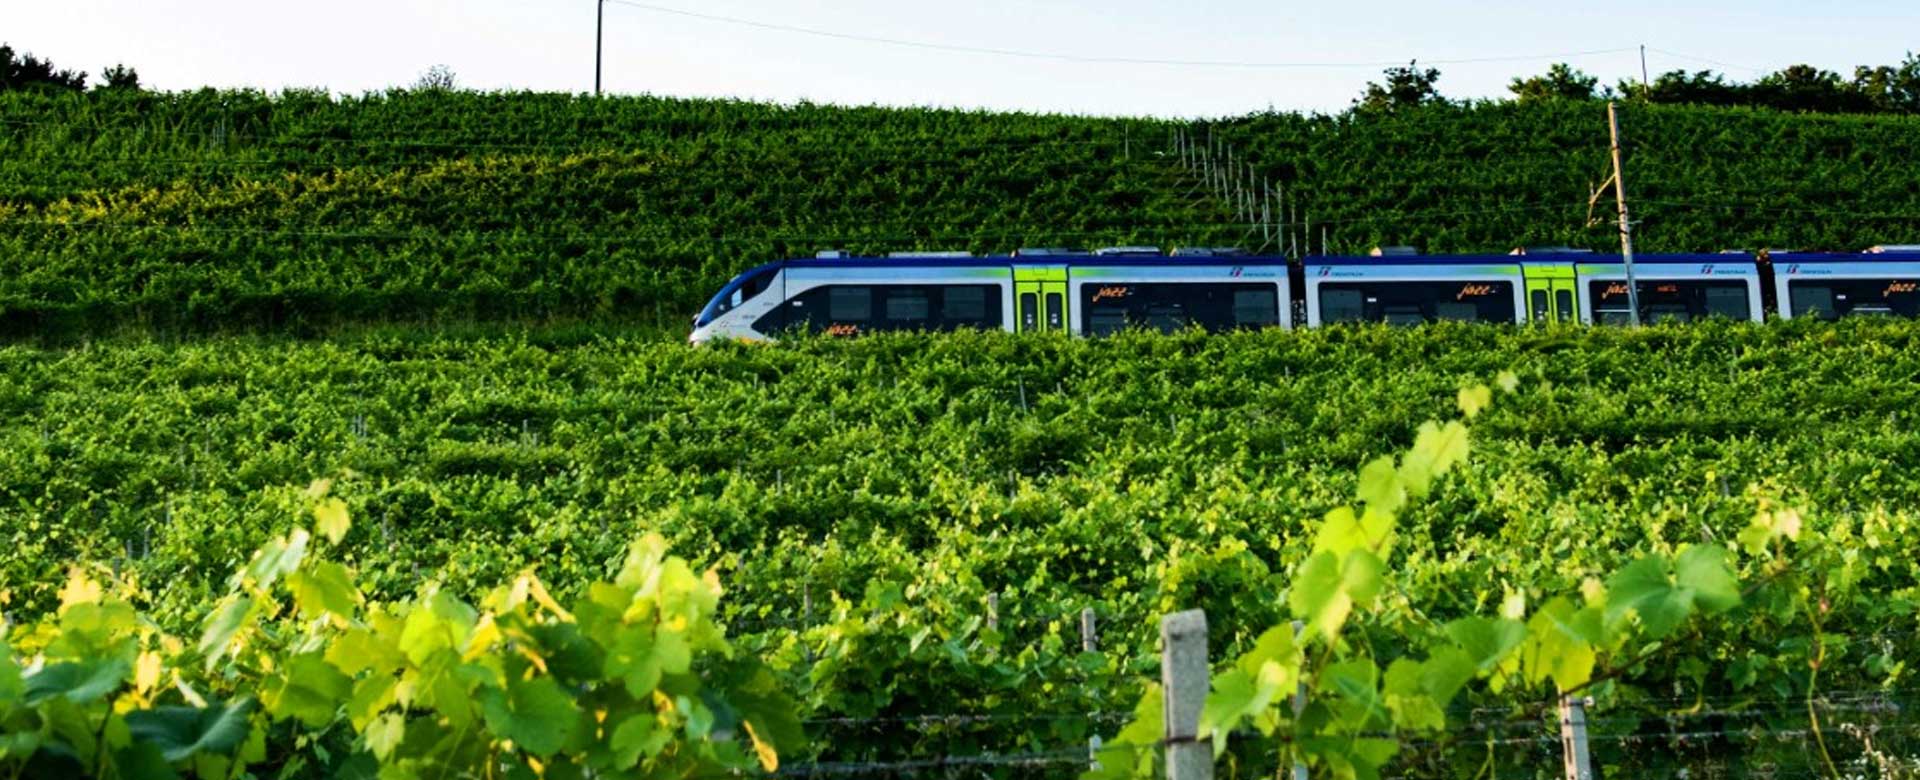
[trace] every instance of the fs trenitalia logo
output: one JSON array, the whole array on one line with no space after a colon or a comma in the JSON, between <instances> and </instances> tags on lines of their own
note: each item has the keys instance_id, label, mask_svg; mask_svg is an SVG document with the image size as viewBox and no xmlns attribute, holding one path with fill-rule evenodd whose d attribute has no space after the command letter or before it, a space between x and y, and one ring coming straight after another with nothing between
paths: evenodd
<instances>
[{"instance_id":1,"label":"fs trenitalia logo","mask_svg":"<svg viewBox=\"0 0 1920 780\"><path fill-rule=\"evenodd\" d=\"M1332 270L1332 266L1323 266L1319 269L1318 276L1321 277L1326 277L1330 275Z\"/></svg>"},{"instance_id":2,"label":"fs trenitalia logo","mask_svg":"<svg viewBox=\"0 0 1920 780\"><path fill-rule=\"evenodd\" d=\"M1796 263L1789 265L1787 271L1788 275L1796 275L1800 266Z\"/></svg>"},{"instance_id":3,"label":"fs trenitalia logo","mask_svg":"<svg viewBox=\"0 0 1920 780\"><path fill-rule=\"evenodd\" d=\"M1238 278L1243 276L1244 271L1244 267L1236 266L1231 269L1230 273L1230 277Z\"/></svg>"},{"instance_id":4,"label":"fs trenitalia logo","mask_svg":"<svg viewBox=\"0 0 1920 780\"><path fill-rule=\"evenodd\" d=\"M1700 270L1700 274L1705 275L1711 275L1715 267L1715 264L1704 264Z\"/></svg>"}]
</instances>

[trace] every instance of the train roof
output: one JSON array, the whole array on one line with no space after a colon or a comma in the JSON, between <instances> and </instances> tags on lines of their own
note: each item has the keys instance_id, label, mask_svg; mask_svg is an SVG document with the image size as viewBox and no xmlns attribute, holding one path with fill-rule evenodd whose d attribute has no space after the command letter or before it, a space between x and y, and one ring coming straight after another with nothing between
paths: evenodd
<instances>
[{"instance_id":1,"label":"train roof","mask_svg":"<svg viewBox=\"0 0 1920 780\"><path fill-rule=\"evenodd\" d=\"M1308 266L1378 266L1401 265L1437 266L1464 265L1563 265L1569 263L1584 265L1615 265L1623 263L1622 255L1616 254L1568 253L1518 255L1502 254L1416 255L1412 256L1317 256L1304 258L1303 263ZM1752 255L1744 252L1731 253L1657 254L1635 255L1635 264L1692 264L1752 261Z\"/></svg>"},{"instance_id":2,"label":"train roof","mask_svg":"<svg viewBox=\"0 0 1920 780\"><path fill-rule=\"evenodd\" d=\"M1012 255L991 255L971 257L920 256L906 257L796 258L770 263L751 269L747 273L770 267L811 268L958 267L1050 266L1066 264L1109 266L1195 266L1218 265L1236 266L1287 265L1287 258L1279 256L1239 255L1148 256L1144 255L1099 255L1088 253L1016 256Z\"/></svg>"},{"instance_id":3,"label":"train roof","mask_svg":"<svg viewBox=\"0 0 1920 780\"><path fill-rule=\"evenodd\" d=\"M1776 264L1783 262L1810 263L1833 262L1866 263L1882 262L1889 263L1909 263L1920 262L1920 251L1908 251L1904 249L1897 251L1863 252L1774 252L1769 254L1770 260Z\"/></svg>"}]
</instances>

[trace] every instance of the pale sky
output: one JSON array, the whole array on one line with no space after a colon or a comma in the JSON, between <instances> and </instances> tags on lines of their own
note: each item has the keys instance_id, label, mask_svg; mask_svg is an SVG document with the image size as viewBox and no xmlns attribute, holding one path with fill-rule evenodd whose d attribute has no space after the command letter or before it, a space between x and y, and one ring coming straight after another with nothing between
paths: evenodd
<instances>
[{"instance_id":1,"label":"pale sky","mask_svg":"<svg viewBox=\"0 0 1920 780\"><path fill-rule=\"evenodd\" d=\"M1646 44L1651 71L1710 68L1742 80L1800 61L1849 74L1855 64L1892 64L1920 43L1920 0L1649 0L1449 3L1427 0L1329 1L973 0L964 3L903 0L659 0L610 0L606 12L605 83L609 92L819 102L1008 109L1110 115L1217 116L1264 110L1343 110L1385 63L1418 58L1442 69L1441 91L1454 98L1504 96L1506 82L1564 59L1610 83L1640 74L1638 47ZM432 65L447 64L466 88L590 92L593 86L594 0L0 0L0 41L92 74L117 61L136 67L149 87L322 87L353 94L410 83ZM1343 67L1230 67L1088 62L937 50L825 37L664 12L660 8L847 35L1074 57L1276 64L1305 63ZM1510 61L1444 64L1442 60L1525 58ZM1619 49L1630 51L1572 56L1536 56Z\"/></svg>"}]
</instances>

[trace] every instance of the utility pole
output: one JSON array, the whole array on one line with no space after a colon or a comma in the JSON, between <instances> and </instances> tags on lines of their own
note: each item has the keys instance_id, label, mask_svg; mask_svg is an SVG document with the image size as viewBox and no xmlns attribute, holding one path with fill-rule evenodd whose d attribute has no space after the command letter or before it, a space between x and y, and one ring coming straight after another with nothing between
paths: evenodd
<instances>
[{"instance_id":1,"label":"utility pole","mask_svg":"<svg viewBox=\"0 0 1920 780\"><path fill-rule=\"evenodd\" d=\"M604 10L605 0L596 0L597 8L596 34L595 75L595 95L599 98L602 94L602 72L604 29Z\"/></svg>"},{"instance_id":2,"label":"utility pole","mask_svg":"<svg viewBox=\"0 0 1920 780\"><path fill-rule=\"evenodd\" d=\"M1642 99L1651 102L1650 81L1649 83L1646 53L1646 47L1643 43L1640 47L1640 61L1643 79L1643 90Z\"/></svg>"},{"instance_id":3,"label":"utility pole","mask_svg":"<svg viewBox=\"0 0 1920 780\"><path fill-rule=\"evenodd\" d=\"M1618 212L1622 251L1625 268L1630 312L1630 323L1637 328L1640 324L1637 284L1633 263L1632 226L1629 215L1624 184L1622 153L1616 102L1610 101L1608 105L1608 113L1611 141L1611 154L1614 170L1613 176Z\"/></svg>"}]
</instances>

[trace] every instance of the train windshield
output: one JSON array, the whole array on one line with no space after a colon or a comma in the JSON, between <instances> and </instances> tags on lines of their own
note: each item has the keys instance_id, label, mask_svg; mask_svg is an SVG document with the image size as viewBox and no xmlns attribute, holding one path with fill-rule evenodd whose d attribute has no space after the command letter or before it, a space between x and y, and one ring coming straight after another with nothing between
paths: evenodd
<instances>
[{"instance_id":1,"label":"train windshield","mask_svg":"<svg viewBox=\"0 0 1920 780\"><path fill-rule=\"evenodd\" d=\"M1381 322L1397 325L1412 325L1444 320L1511 323L1516 321L1512 282L1502 281L1439 282L1435 281L1326 283L1319 286L1320 318L1323 323L1352 322Z\"/></svg>"},{"instance_id":2,"label":"train windshield","mask_svg":"<svg viewBox=\"0 0 1920 780\"><path fill-rule=\"evenodd\" d=\"M1790 281L1788 301L1792 316L1831 319L1850 316L1888 316L1911 317L1920 316L1920 278L1903 278L1823 279L1795 279Z\"/></svg>"},{"instance_id":3,"label":"train windshield","mask_svg":"<svg viewBox=\"0 0 1920 780\"><path fill-rule=\"evenodd\" d=\"M703 327L727 312L764 292L769 286L778 269L776 265L768 265L750 270L734 278L711 300L694 321L695 327Z\"/></svg>"},{"instance_id":4,"label":"train windshield","mask_svg":"<svg viewBox=\"0 0 1920 780\"><path fill-rule=\"evenodd\" d=\"M1683 322L1714 317L1741 320L1753 320L1749 283L1744 281L1700 280L1642 280L1637 283L1641 319L1646 322L1671 321ZM1601 324L1627 324L1631 321L1628 289L1625 280L1597 280L1589 283L1593 320Z\"/></svg>"}]
</instances>

